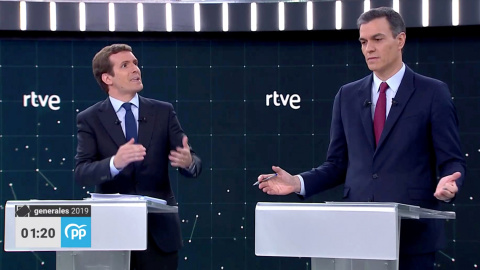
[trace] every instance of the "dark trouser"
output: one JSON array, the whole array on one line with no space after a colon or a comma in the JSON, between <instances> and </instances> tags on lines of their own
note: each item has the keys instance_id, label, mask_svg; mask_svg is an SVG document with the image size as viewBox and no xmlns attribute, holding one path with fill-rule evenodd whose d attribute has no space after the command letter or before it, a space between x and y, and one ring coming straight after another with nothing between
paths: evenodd
<instances>
[{"instance_id":1,"label":"dark trouser","mask_svg":"<svg viewBox=\"0 0 480 270\"><path fill-rule=\"evenodd\" d=\"M131 257L130 270L177 270L178 266L178 251L167 253L159 249L154 240L149 234L148 239L147 249L144 251L131 251Z\"/></svg>"},{"instance_id":2,"label":"dark trouser","mask_svg":"<svg viewBox=\"0 0 480 270\"><path fill-rule=\"evenodd\" d=\"M435 253L425 253L427 254L405 255L400 255L400 257L399 270L434 270L435 257Z\"/></svg>"}]
</instances>

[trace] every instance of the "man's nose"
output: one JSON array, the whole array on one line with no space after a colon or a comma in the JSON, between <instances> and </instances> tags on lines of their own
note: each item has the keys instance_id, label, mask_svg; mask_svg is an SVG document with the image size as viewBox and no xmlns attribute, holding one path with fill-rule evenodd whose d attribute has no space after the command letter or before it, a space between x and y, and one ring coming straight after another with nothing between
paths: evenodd
<instances>
[{"instance_id":1,"label":"man's nose","mask_svg":"<svg viewBox=\"0 0 480 270\"><path fill-rule=\"evenodd\" d=\"M369 52L374 51L375 49L375 48L371 42L367 42L366 47L366 51Z\"/></svg>"}]
</instances>

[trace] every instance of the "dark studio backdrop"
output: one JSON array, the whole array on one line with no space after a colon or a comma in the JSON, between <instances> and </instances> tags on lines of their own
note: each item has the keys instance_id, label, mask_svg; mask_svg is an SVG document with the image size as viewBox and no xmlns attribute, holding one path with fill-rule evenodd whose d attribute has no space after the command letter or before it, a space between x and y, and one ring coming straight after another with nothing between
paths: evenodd
<instances>
[{"instance_id":1,"label":"dark studio backdrop","mask_svg":"<svg viewBox=\"0 0 480 270\"><path fill-rule=\"evenodd\" d=\"M178 202L185 246L180 252L180 269L310 269L309 258L293 258L256 257L254 249L254 211L257 201L299 202L296 196L273 197L264 194L252 186L259 174L271 172L271 165L278 165L293 174L318 166L324 161L329 140L329 129L333 99L340 86L369 74L360 50L357 30L326 31L206 33L110 33L34 32L5 31L0 33L0 197L2 203L0 231L4 229L4 203L9 200L47 199L60 200L85 198L93 188L79 186L73 182L74 157L76 152L76 114L106 96L94 81L91 69L91 59L98 50L108 44L120 42L130 44L140 63L144 85L143 96L171 102L192 145L203 161L204 170L199 179L186 179L171 169L171 179ZM477 180L480 174L480 36L478 26L408 28L404 62L415 71L445 81L450 88L459 116L461 137L468 169L465 185L454 204L443 208L457 213L457 220L446 222L448 247L437 255L438 269L477 269L480 264L480 185ZM55 269L55 252L5 252L0 252L0 269ZM315 196L304 202L321 202L341 199L342 186ZM271 101L267 107L266 96L274 93L281 94L286 105L279 99L278 106ZM290 99L296 94L300 101Z\"/></svg>"}]
</instances>

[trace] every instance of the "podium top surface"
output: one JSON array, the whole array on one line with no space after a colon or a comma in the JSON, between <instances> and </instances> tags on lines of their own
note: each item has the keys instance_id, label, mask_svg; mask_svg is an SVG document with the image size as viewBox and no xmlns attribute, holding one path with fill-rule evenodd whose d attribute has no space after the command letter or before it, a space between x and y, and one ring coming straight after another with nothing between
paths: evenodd
<instances>
[{"instance_id":1,"label":"podium top surface","mask_svg":"<svg viewBox=\"0 0 480 270\"><path fill-rule=\"evenodd\" d=\"M347 211L382 211L386 210L396 211L401 218L420 219L420 218L443 219L455 219L456 215L455 212L447 211L441 211L424 208L417 206L397 203L383 202L337 202L315 203L295 203L261 202L257 202L257 209L280 210L292 209L301 210L324 210Z\"/></svg>"},{"instance_id":2,"label":"podium top surface","mask_svg":"<svg viewBox=\"0 0 480 270\"><path fill-rule=\"evenodd\" d=\"M108 197L86 198L82 200L37 200L33 199L31 200L14 200L6 202L6 206L11 205L109 205L116 204L133 205L138 204L146 206L148 213L178 213L178 207L166 205L166 202L163 200L146 196L137 195L125 197L118 197L117 194L107 194L110 195L116 195L114 196Z\"/></svg>"}]
</instances>

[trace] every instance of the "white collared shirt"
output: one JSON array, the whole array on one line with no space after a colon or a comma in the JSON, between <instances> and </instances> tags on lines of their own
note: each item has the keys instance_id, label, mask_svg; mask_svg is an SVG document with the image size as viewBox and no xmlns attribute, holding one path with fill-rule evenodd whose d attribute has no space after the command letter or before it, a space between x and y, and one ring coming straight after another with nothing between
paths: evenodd
<instances>
[{"instance_id":1,"label":"white collared shirt","mask_svg":"<svg viewBox=\"0 0 480 270\"><path fill-rule=\"evenodd\" d=\"M122 121L121 122L122 129L125 136L125 117L126 111L122 106L124 102L109 96L110 101L117 115L118 120ZM132 112L136 121L138 121L139 109L139 101L138 94L134 94L136 95L129 101L134 106L131 106ZM137 134L138 132L138 127L139 125L137 123Z\"/></svg>"},{"instance_id":2,"label":"white collared shirt","mask_svg":"<svg viewBox=\"0 0 480 270\"><path fill-rule=\"evenodd\" d=\"M395 74L386 81L389 87L386 91L386 119L387 119L390 109L392 105L392 99L394 99L398 90L404 75L405 71L405 64L402 63L402 68ZM382 82L373 72L373 80L371 92L372 92L372 104L371 108L372 114L372 121L373 119L375 110L377 102L379 95L379 87Z\"/></svg>"}]
</instances>

